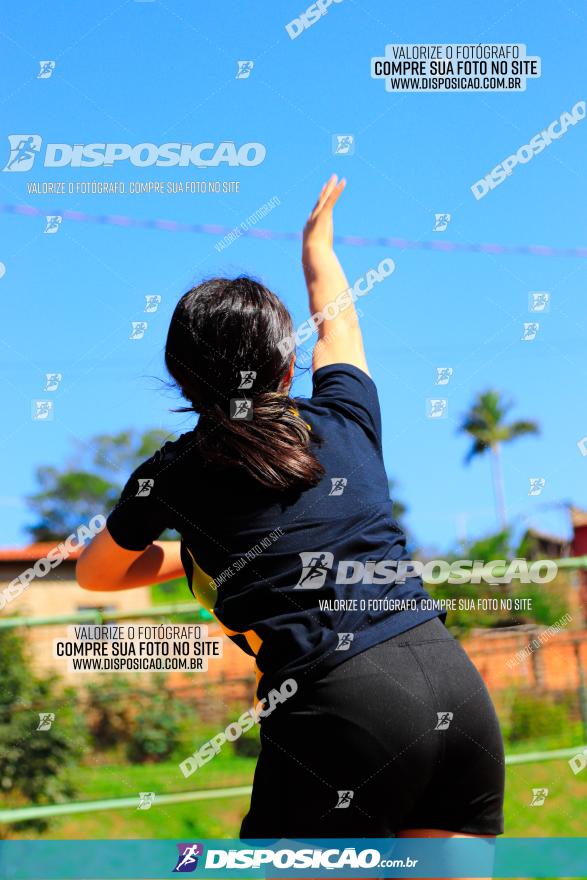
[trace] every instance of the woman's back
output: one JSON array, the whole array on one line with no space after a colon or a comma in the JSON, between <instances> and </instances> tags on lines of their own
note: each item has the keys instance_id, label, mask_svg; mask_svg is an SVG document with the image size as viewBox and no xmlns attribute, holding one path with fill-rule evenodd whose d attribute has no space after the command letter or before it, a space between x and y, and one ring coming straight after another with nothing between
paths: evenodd
<instances>
[{"instance_id":1,"label":"woman's back","mask_svg":"<svg viewBox=\"0 0 587 880\"><path fill-rule=\"evenodd\" d=\"M297 409L317 439L313 449L325 472L317 484L302 491L278 492L261 485L241 469L206 465L200 453L198 428L169 443L134 472L108 522L108 529L118 545L132 549L154 541L166 527L175 529L182 535L182 559L193 594L207 607L244 650L254 654L262 678L258 692L261 697L287 677L314 677L362 650L437 615L438 611L417 611L418 600L426 596L419 579L411 576L398 583L397 561L407 560L404 534L393 518L381 448L381 420L375 384L365 372L346 363L323 367L314 373L312 398L296 400ZM153 481L148 495L136 494L143 480Z\"/></svg>"}]
</instances>

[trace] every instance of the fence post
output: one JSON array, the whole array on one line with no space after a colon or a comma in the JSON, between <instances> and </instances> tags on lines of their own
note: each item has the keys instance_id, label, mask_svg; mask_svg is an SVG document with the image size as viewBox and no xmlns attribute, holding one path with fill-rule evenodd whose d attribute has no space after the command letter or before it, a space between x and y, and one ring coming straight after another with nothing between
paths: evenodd
<instances>
[{"instance_id":1,"label":"fence post","mask_svg":"<svg viewBox=\"0 0 587 880\"><path fill-rule=\"evenodd\" d=\"M581 660L581 642L574 638L573 645L576 661L578 677L578 694L580 710L583 727L583 741L587 743L587 683L585 678L585 674Z\"/></svg>"}]
</instances>

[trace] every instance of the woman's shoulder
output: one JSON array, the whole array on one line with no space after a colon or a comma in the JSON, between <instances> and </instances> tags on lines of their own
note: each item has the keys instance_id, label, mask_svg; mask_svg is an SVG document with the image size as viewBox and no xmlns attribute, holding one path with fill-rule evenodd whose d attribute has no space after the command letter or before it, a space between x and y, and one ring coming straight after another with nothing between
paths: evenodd
<instances>
[{"instance_id":1,"label":"woman's shoulder","mask_svg":"<svg viewBox=\"0 0 587 880\"><path fill-rule=\"evenodd\" d=\"M148 461L157 468L162 469L174 463L184 457L192 456L197 453L198 444L195 428L178 436L177 438L168 440L158 449Z\"/></svg>"},{"instance_id":2,"label":"woman's shoulder","mask_svg":"<svg viewBox=\"0 0 587 880\"><path fill-rule=\"evenodd\" d=\"M363 370L351 364L339 363L322 367L314 372L312 394L310 398L301 398L297 401L301 411L306 410L316 416L322 414L326 417L336 414L338 424L343 420L361 427L370 440L379 448L381 444L381 416L377 390L372 378Z\"/></svg>"}]
</instances>

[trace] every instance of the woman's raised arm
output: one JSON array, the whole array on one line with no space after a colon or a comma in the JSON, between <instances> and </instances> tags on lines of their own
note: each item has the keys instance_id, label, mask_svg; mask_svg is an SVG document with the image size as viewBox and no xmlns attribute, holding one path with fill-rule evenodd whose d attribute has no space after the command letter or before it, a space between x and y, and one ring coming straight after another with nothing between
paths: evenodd
<instances>
[{"instance_id":1,"label":"woman's raised arm","mask_svg":"<svg viewBox=\"0 0 587 880\"><path fill-rule=\"evenodd\" d=\"M334 174L323 187L317 202L306 223L303 235L302 260L308 293L311 313L318 330L318 341L313 352L313 370L333 363L349 363L368 373L360 325L347 279L333 248L333 209L347 182L343 178L340 182Z\"/></svg>"}]
</instances>

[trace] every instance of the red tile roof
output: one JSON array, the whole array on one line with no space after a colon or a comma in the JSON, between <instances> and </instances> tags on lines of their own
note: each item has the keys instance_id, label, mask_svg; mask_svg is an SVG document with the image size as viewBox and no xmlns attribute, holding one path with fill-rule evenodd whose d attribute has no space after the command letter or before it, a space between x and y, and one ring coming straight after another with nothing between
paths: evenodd
<instances>
[{"instance_id":1,"label":"red tile roof","mask_svg":"<svg viewBox=\"0 0 587 880\"><path fill-rule=\"evenodd\" d=\"M58 546L60 542L37 542L24 547L12 548L0 548L0 562L18 562L35 561L46 557L49 551ZM74 547L69 554L69 558L74 560L78 558L81 553L82 547Z\"/></svg>"}]
</instances>

